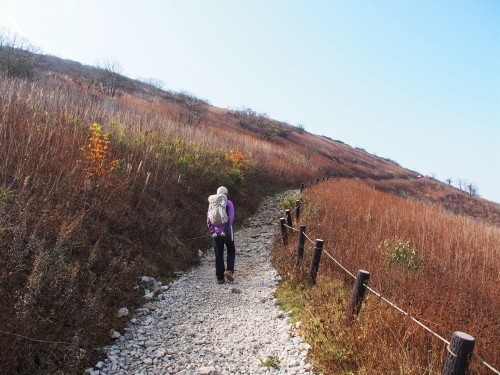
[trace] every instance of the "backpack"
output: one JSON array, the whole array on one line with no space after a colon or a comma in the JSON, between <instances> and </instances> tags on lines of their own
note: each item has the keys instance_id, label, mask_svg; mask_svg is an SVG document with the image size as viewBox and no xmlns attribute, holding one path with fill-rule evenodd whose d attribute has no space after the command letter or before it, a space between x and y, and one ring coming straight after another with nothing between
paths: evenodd
<instances>
[{"instance_id":1,"label":"backpack","mask_svg":"<svg viewBox=\"0 0 500 375\"><path fill-rule=\"evenodd\" d=\"M208 199L209 203L208 216L211 224L217 226L221 225L226 224L229 220L226 210L227 198L225 194L217 194L215 195L211 195Z\"/></svg>"}]
</instances>

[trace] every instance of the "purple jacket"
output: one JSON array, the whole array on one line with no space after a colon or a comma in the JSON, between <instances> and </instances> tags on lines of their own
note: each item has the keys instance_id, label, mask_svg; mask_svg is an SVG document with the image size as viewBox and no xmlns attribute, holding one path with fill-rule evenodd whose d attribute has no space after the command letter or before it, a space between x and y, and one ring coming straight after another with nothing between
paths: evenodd
<instances>
[{"instance_id":1,"label":"purple jacket","mask_svg":"<svg viewBox=\"0 0 500 375\"><path fill-rule=\"evenodd\" d=\"M228 223L222 225L216 226L215 226L211 224L208 216L208 211L207 214L207 225L210 230L211 233L215 233L220 234L223 232L228 233L230 229L232 231L233 222L234 222L235 213L233 204L228 198L226 206L226 211L228 215L229 221Z\"/></svg>"}]
</instances>

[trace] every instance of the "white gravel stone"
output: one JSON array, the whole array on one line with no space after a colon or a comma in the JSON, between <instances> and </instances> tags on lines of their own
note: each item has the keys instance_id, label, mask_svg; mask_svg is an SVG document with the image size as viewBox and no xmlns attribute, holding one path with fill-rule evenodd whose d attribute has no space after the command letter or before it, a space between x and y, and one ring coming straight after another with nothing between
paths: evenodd
<instances>
[{"instance_id":1,"label":"white gravel stone","mask_svg":"<svg viewBox=\"0 0 500 375\"><path fill-rule=\"evenodd\" d=\"M136 311L122 338L106 348L107 357L95 365L96 369L86 369L88 373L96 372L100 374L178 374L182 375L215 374L313 374L312 367L307 359L308 344L296 335L295 329L300 325L290 326L288 314L282 312L273 294L280 279L270 263L270 245L279 227L279 195L267 200L261 207L258 214L250 220L248 226L235 233L236 254L235 281L219 285L216 281L213 249L208 249L200 259L200 265L185 273L177 273L179 279L169 286L157 287L160 293L157 298L151 295L148 303ZM276 359L280 361L275 368L261 365L267 359ZM144 276L140 281L152 283L154 279Z\"/></svg>"},{"instance_id":2,"label":"white gravel stone","mask_svg":"<svg viewBox=\"0 0 500 375\"><path fill-rule=\"evenodd\" d=\"M118 310L117 315L120 318L126 316L130 315L129 314L129 311L127 307L123 307Z\"/></svg>"}]
</instances>

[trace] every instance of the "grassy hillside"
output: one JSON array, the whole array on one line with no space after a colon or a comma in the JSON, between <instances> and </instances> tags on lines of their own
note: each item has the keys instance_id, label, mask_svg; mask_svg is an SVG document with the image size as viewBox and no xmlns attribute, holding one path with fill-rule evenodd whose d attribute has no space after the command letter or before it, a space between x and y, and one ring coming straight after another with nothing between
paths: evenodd
<instances>
[{"instance_id":1,"label":"grassy hillside","mask_svg":"<svg viewBox=\"0 0 500 375\"><path fill-rule=\"evenodd\" d=\"M239 222L250 213L262 196L318 174L320 170L311 163L294 166L291 160L301 157L297 151L285 152L283 145L272 146L252 136L215 128L209 132L207 128L191 129L179 123L161 104L125 95L115 98L85 91L57 79L28 82L3 76L0 85L1 146L0 153L0 191L2 268L0 275L2 304L0 311L3 347L14 347L12 352L2 354L0 368L28 373L58 369L75 372L93 354L92 349L106 341L110 327L120 327L114 316L118 308L140 302L139 294L133 289L140 274L164 276L195 263L198 248L209 243L183 243L182 239L205 234L206 197L221 185L227 186L236 205Z\"/></svg>"},{"instance_id":2,"label":"grassy hillside","mask_svg":"<svg viewBox=\"0 0 500 375\"><path fill-rule=\"evenodd\" d=\"M94 349L107 342L110 328L119 329L126 322L115 317L117 308L143 303L142 293L136 289L138 278L145 274L164 278L197 262L197 249L209 247L209 242L182 242L187 238L205 234L206 197L221 185L227 186L235 203L239 224L251 213L263 196L327 175L361 180L381 189L443 205L463 214L472 214L494 223L500 223L499 206L467 195L436 181L431 181L432 194L415 179L416 172L407 170L394 163L328 138L311 134L302 129L248 110L229 110L212 107L207 102L186 94L169 92L116 74L110 84L102 70L53 57L23 53L21 57L29 56L29 63L21 73L10 65L18 61L16 51L0 46L0 285L0 345L11 350L0 353L0 373L77 373L99 353Z\"/></svg>"},{"instance_id":3,"label":"grassy hillside","mask_svg":"<svg viewBox=\"0 0 500 375\"><path fill-rule=\"evenodd\" d=\"M306 190L300 223L306 224L309 237L323 239L325 250L354 275L361 269L369 271L371 275L368 285L449 341L453 331L466 331L476 339L474 351L489 363L498 366L499 351L496 341L500 303L496 286L498 282L500 228L465 217L461 217L425 203L404 199L377 190L355 181L340 180L324 182ZM296 271L294 255L298 244L296 235L286 248L276 240L274 252L275 263L285 280L278 295L286 303L285 310L294 309L296 313L295 318L303 322L304 334L312 344L311 355L319 369L326 374L385 374L397 372L407 374L441 373L446 350L442 342L370 292L354 324L346 323L353 278L323 253L316 286L311 287L308 282L312 245L308 243L302 270ZM473 373L491 373L475 359L472 363Z\"/></svg>"}]
</instances>

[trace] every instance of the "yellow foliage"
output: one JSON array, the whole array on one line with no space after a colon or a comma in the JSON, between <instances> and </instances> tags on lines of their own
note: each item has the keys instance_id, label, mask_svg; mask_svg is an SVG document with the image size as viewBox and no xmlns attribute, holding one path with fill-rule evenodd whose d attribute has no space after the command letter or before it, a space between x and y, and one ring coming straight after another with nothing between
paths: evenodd
<instances>
[{"instance_id":1,"label":"yellow foliage","mask_svg":"<svg viewBox=\"0 0 500 375\"><path fill-rule=\"evenodd\" d=\"M101 125L94 123L88 128L91 132L88 144L84 147L81 148L83 155L83 161L85 165L84 170L88 172L90 176L102 176L114 170L118 161L112 159L111 155L110 142L108 138L108 133L103 132Z\"/></svg>"},{"instance_id":2,"label":"yellow foliage","mask_svg":"<svg viewBox=\"0 0 500 375\"><path fill-rule=\"evenodd\" d=\"M225 153L225 160L228 168L235 168L242 173L248 169L252 158L252 154L250 151L246 156L237 146L236 149L229 152L230 153Z\"/></svg>"}]
</instances>

